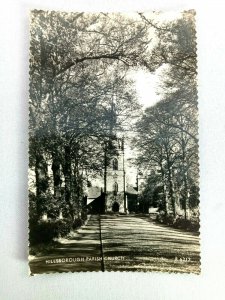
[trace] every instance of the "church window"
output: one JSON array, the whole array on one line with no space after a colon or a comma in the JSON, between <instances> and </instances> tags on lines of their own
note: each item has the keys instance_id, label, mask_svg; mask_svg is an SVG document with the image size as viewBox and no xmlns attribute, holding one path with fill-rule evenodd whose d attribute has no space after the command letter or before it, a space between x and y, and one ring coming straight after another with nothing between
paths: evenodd
<instances>
[{"instance_id":1,"label":"church window","mask_svg":"<svg viewBox=\"0 0 225 300\"><path fill-rule=\"evenodd\" d=\"M118 170L118 161L115 157L112 162L113 171L114 170Z\"/></svg>"},{"instance_id":2,"label":"church window","mask_svg":"<svg viewBox=\"0 0 225 300\"><path fill-rule=\"evenodd\" d=\"M118 184L115 182L113 185L113 194L116 196L118 192Z\"/></svg>"}]
</instances>

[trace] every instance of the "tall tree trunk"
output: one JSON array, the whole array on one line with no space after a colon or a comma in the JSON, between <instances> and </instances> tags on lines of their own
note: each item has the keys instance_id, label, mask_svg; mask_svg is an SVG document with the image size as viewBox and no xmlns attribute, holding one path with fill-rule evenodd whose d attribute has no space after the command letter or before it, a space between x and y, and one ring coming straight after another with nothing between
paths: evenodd
<instances>
[{"instance_id":1,"label":"tall tree trunk","mask_svg":"<svg viewBox=\"0 0 225 300\"><path fill-rule=\"evenodd\" d=\"M37 212L38 217L41 217L43 213L44 211L45 213L45 208L46 204L44 198L49 185L48 184L48 172L47 163L45 160L43 155L40 150L41 149L38 149L40 152L36 152L35 168L36 184L36 192L37 200L36 204Z\"/></svg>"},{"instance_id":2,"label":"tall tree trunk","mask_svg":"<svg viewBox=\"0 0 225 300\"><path fill-rule=\"evenodd\" d=\"M59 154L58 156L57 152L53 151L52 154L52 166L53 178L54 190L54 194L55 204L56 204L59 216L60 216L61 208L61 181L62 183L61 176L60 163Z\"/></svg>"},{"instance_id":3,"label":"tall tree trunk","mask_svg":"<svg viewBox=\"0 0 225 300\"><path fill-rule=\"evenodd\" d=\"M53 174L54 192L54 196L56 200L59 200L61 197L61 181L60 166L60 162L59 157L54 151L52 154L52 168Z\"/></svg>"},{"instance_id":4,"label":"tall tree trunk","mask_svg":"<svg viewBox=\"0 0 225 300\"><path fill-rule=\"evenodd\" d=\"M74 187L73 187L75 207L76 207L76 217L79 217L80 209L81 211L80 202L80 185L79 174L78 163L76 158L76 156L74 160L75 162L74 167L73 172L74 170L73 179L73 183Z\"/></svg>"},{"instance_id":5,"label":"tall tree trunk","mask_svg":"<svg viewBox=\"0 0 225 300\"><path fill-rule=\"evenodd\" d=\"M172 168L170 156L167 149L166 148L166 153L167 167L168 175L169 191L169 196L171 203L173 216L175 217L176 215L176 206L174 194L173 178L172 172Z\"/></svg>"},{"instance_id":6,"label":"tall tree trunk","mask_svg":"<svg viewBox=\"0 0 225 300\"><path fill-rule=\"evenodd\" d=\"M166 184L165 173L161 162L160 165L161 171L161 175L163 186L163 208L165 212L165 215L169 214L168 213L168 204L167 189Z\"/></svg>"},{"instance_id":7,"label":"tall tree trunk","mask_svg":"<svg viewBox=\"0 0 225 300\"><path fill-rule=\"evenodd\" d=\"M189 191L188 178L187 174L188 170L187 171L186 154L186 144L184 139L184 135L182 131L181 135L182 141L182 169L183 173L184 187L184 207L185 219L187 219L187 211L189 204Z\"/></svg>"},{"instance_id":8,"label":"tall tree trunk","mask_svg":"<svg viewBox=\"0 0 225 300\"><path fill-rule=\"evenodd\" d=\"M71 168L71 149L69 145L65 145L67 146L64 146L65 155L65 159L63 171L65 180L65 201L68 205L70 210L69 213L73 221L74 219L74 210L73 206L71 202L71 179L72 175Z\"/></svg>"},{"instance_id":9,"label":"tall tree trunk","mask_svg":"<svg viewBox=\"0 0 225 300\"><path fill-rule=\"evenodd\" d=\"M168 173L169 189L169 194L171 202L172 207L172 211L174 218L176 215L176 206L174 194L174 189L172 175L172 169L170 165L168 167Z\"/></svg>"},{"instance_id":10,"label":"tall tree trunk","mask_svg":"<svg viewBox=\"0 0 225 300\"><path fill-rule=\"evenodd\" d=\"M176 215L176 205L174 191L173 177L172 172L172 164L171 159L168 148L166 147L165 146L166 161L168 176L168 183L169 187L168 190L169 198L171 203L173 216L175 217Z\"/></svg>"},{"instance_id":11,"label":"tall tree trunk","mask_svg":"<svg viewBox=\"0 0 225 300\"><path fill-rule=\"evenodd\" d=\"M73 172L74 171L73 177L73 181L74 187L73 186L74 196L75 205L76 207L76 211L77 217L81 217L82 212L83 208L83 203L82 205L83 199L83 173L80 166L79 155L79 145L77 145L76 148L76 153L73 158L74 164Z\"/></svg>"},{"instance_id":12,"label":"tall tree trunk","mask_svg":"<svg viewBox=\"0 0 225 300\"><path fill-rule=\"evenodd\" d=\"M189 218L188 217L187 210L188 212L189 204L189 190L188 179L186 167L185 162L183 162L183 172L184 188L184 207L185 219Z\"/></svg>"}]
</instances>

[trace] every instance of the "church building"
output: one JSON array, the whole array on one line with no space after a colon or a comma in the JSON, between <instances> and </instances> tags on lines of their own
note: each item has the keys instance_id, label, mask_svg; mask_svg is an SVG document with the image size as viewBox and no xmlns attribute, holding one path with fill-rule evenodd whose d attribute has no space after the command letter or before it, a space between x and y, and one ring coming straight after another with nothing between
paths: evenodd
<instances>
[{"instance_id":1,"label":"church building","mask_svg":"<svg viewBox=\"0 0 225 300\"><path fill-rule=\"evenodd\" d=\"M127 184L126 179L126 165L124 153L124 138L117 138L115 137L108 142L107 141L107 146L105 149L105 163L103 167L103 175L90 181L90 186L87 191L87 203L90 210L96 210L100 209L101 213L104 212L114 212L127 213L128 206L127 205L127 199L126 188Z\"/></svg>"}]
</instances>

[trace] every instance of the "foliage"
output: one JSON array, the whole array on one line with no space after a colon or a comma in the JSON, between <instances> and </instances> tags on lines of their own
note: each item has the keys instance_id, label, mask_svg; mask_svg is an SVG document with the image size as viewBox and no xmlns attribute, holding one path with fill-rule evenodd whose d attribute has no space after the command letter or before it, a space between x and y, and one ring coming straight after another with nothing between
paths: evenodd
<instances>
[{"instance_id":1,"label":"foliage","mask_svg":"<svg viewBox=\"0 0 225 300\"><path fill-rule=\"evenodd\" d=\"M133 145L140 153L135 164L147 170L156 172L146 181L144 192L140 196L140 206L144 212L150 205L159 207L166 214L171 212L175 218L177 203L181 205L186 213L189 208L193 209L198 206L198 190L195 184L198 176L197 151L197 100L196 77L196 52L193 11L185 12L175 21L162 23L157 19L157 13L143 14L124 15L117 13L108 14L63 13L34 10L31 17L30 74L30 126L29 167L35 172L35 195L31 196L30 216L40 220L45 212L54 222L35 225L33 230L43 234L43 238L50 239L61 230L57 218L61 212L75 227L82 223L81 215L85 214L84 198L89 176L94 177L103 173L103 168L108 162L107 158L116 152L110 142L118 137L117 132L123 132L125 127L129 127L133 120L140 116L136 126L137 133L133 140ZM135 91L133 82L128 75L130 70L137 70L141 68L153 73L158 67L163 75L159 91L162 101L153 107L146 109L142 116ZM37 235L33 240L38 240Z\"/></svg>"},{"instance_id":2,"label":"foliage","mask_svg":"<svg viewBox=\"0 0 225 300\"><path fill-rule=\"evenodd\" d=\"M193 19L189 13L184 13L183 18L179 19L175 22L164 27L158 27L155 23L160 40L154 49L162 52L163 63L161 70L162 74L160 87L158 91L161 97L161 101L154 106L146 109L142 116L136 125L136 129L139 134L133 139L133 145L138 151L137 163L140 169L151 172L150 178L147 179L145 188L142 193L142 197L148 197L150 203L157 206L165 212L166 222L173 223L178 213L177 210L183 209L185 218L188 219L188 210L198 207L199 199L198 189L196 185L198 181L198 142L197 138L198 132L197 109L196 66L196 57L195 36ZM153 196L157 188L162 190L155 195L155 204ZM152 24L142 13L142 16L146 22Z\"/></svg>"},{"instance_id":3,"label":"foliage","mask_svg":"<svg viewBox=\"0 0 225 300\"><path fill-rule=\"evenodd\" d=\"M36 182L37 210L39 216L46 211L54 218L60 207L73 221L82 211L82 201L84 194L86 174L92 175L101 174L104 163L104 151L110 152L105 147L113 134L114 128L121 128L134 111L139 109L131 80L126 78L128 67L138 64L137 58L145 52L148 42L146 26L139 22L134 25L131 19L123 17L119 14L114 14L110 17L106 14L85 14L81 13L69 14L39 11L33 11L32 15L30 59L30 167L35 170ZM41 201L52 188L51 178L49 178L48 165L52 165L53 177L54 201ZM43 206L44 202L48 203L48 207ZM63 182L65 187L61 188ZM126 29L126 35L123 34Z\"/></svg>"},{"instance_id":4,"label":"foliage","mask_svg":"<svg viewBox=\"0 0 225 300\"><path fill-rule=\"evenodd\" d=\"M73 229L76 229L83 225L83 220L80 218L78 218L74 220L73 225Z\"/></svg>"},{"instance_id":5,"label":"foliage","mask_svg":"<svg viewBox=\"0 0 225 300\"><path fill-rule=\"evenodd\" d=\"M159 222L178 229L187 230L185 231L199 232L200 225L199 223L199 219L194 218L186 219L183 217L182 216L174 218L174 216L172 215L165 215L165 213L161 212L161 213L157 215L157 221Z\"/></svg>"},{"instance_id":6,"label":"foliage","mask_svg":"<svg viewBox=\"0 0 225 300\"><path fill-rule=\"evenodd\" d=\"M65 220L67 219L61 220L56 220L42 221L36 222L36 220L30 220L29 228L30 232L29 241L31 246L42 243L47 243L51 241L55 238L62 237L68 234L72 228L70 220Z\"/></svg>"}]
</instances>

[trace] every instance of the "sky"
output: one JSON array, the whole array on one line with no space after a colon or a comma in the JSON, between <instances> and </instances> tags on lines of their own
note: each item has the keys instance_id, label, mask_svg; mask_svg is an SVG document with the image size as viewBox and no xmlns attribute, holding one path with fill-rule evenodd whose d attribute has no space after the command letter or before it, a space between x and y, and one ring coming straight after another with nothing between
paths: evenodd
<instances>
[{"instance_id":1,"label":"sky","mask_svg":"<svg viewBox=\"0 0 225 300\"><path fill-rule=\"evenodd\" d=\"M129 77L134 81L135 87L137 94L138 102L143 105L143 109L154 105L161 100L159 95L157 95L157 87L160 82L160 77L161 69L157 70L155 73L151 73L142 69L137 70L133 70L129 72ZM125 148L126 166L127 171L126 176L127 183L134 186L136 185L137 168L128 162L127 159L133 158L137 155L133 151L130 146L129 141L126 141Z\"/></svg>"},{"instance_id":2,"label":"sky","mask_svg":"<svg viewBox=\"0 0 225 300\"><path fill-rule=\"evenodd\" d=\"M164 68L166 66L161 66L156 70L154 74L142 69L137 70L133 70L129 72L129 76L135 81L136 90L138 98L139 103L143 105L144 108L151 106L152 106L161 100L159 95L156 94L157 86L160 81L160 77L159 77L161 72ZM156 14L158 13L149 12L143 13L147 17L152 18L158 22L162 22L175 20L180 17L181 17L181 12L179 11L167 11L165 12ZM139 18L138 14L136 13L132 13L134 14L127 14L130 16L134 18Z\"/></svg>"},{"instance_id":3,"label":"sky","mask_svg":"<svg viewBox=\"0 0 225 300\"><path fill-rule=\"evenodd\" d=\"M135 71L131 71L130 73L130 77L134 80L135 84L135 88L136 90L139 103L143 105L144 108L151 106L152 106L157 103L160 99L159 94L158 96L156 92L157 88L157 85L159 81L157 73L153 74L144 70L139 69L141 70Z\"/></svg>"}]
</instances>

